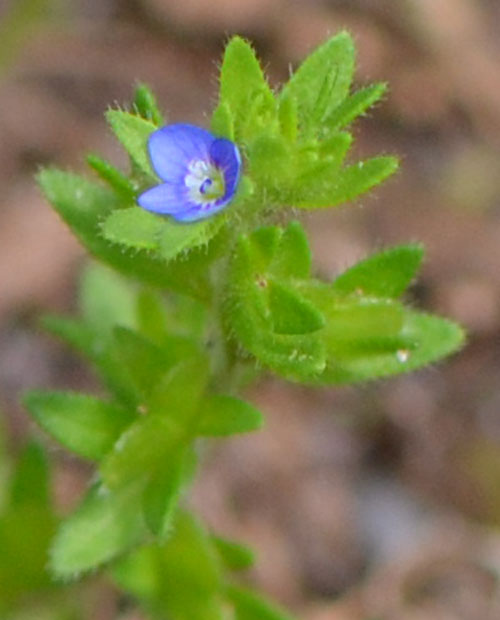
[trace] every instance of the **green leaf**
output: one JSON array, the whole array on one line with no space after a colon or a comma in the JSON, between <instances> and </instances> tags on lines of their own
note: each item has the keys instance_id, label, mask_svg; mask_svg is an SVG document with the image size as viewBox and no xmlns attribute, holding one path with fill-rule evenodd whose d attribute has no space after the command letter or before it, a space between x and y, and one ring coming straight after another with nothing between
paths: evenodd
<instances>
[{"instance_id":1,"label":"green leaf","mask_svg":"<svg viewBox=\"0 0 500 620\"><path fill-rule=\"evenodd\" d=\"M302 297L291 288L278 282L269 281L269 306L271 313L273 327L273 331L277 334L305 334L314 332L324 327L325 323L325 318L317 308L310 302L306 299Z\"/></svg>"},{"instance_id":2,"label":"green leaf","mask_svg":"<svg viewBox=\"0 0 500 620\"><path fill-rule=\"evenodd\" d=\"M137 389L131 381L128 371L116 350L113 341L109 342L108 338L103 332L99 333L81 321L60 317L47 316L43 321L44 327L62 339L77 351L85 356L93 362L101 378L121 403L128 407L136 407L138 399Z\"/></svg>"},{"instance_id":3,"label":"green leaf","mask_svg":"<svg viewBox=\"0 0 500 620\"><path fill-rule=\"evenodd\" d=\"M382 97L386 92L388 86L384 83L377 83L359 90L347 98L335 108L325 122L325 125L329 131L347 126L354 120L361 115Z\"/></svg>"},{"instance_id":4,"label":"green leaf","mask_svg":"<svg viewBox=\"0 0 500 620\"><path fill-rule=\"evenodd\" d=\"M73 348L78 352L88 357L93 358L93 346L95 338L92 329L81 320L51 315L48 315L42 318L42 326L51 333L58 337Z\"/></svg>"},{"instance_id":5,"label":"green leaf","mask_svg":"<svg viewBox=\"0 0 500 620\"><path fill-rule=\"evenodd\" d=\"M101 464L100 471L103 483L111 489L121 489L134 482L144 480L167 456L173 449L179 446L181 435L178 426L173 423L171 419L157 415L148 415L131 424L115 443L113 450L105 457Z\"/></svg>"},{"instance_id":6,"label":"green leaf","mask_svg":"<svg viewBox=\"0 0 500 620\"><path fill-rule=\"evenodd\" d=\"M179 498L186 483L192 476L196 460L193 451L184 449L180 451L175 450L169 453L166 458L152 474L145 489L142 500L142 504L146 523L153 534L163 539L172 532L172 523Z\"/></svg>"},{"instance_id":7,"label":"green leaf","mask_svg":"<svg viewBox=\"0 0 500 620\"><path fill-rule=\"evenodd\" d=\"M308 377L322 372L325 365L325 352L323 342L318 334L296 335L275 334L267 290L272 273L268 273L280 243L282 231L275 227L260 228L249 236L241 236L230 265L228 280L229 289L226 307L228 323L241 344L263 364L272 368L275 372L292 380L304 380Z\"/></svg>"},{"instance_id":8,"label":"green leaf","mask_svg":"<svg viewBox=\"0 0 500 620\"><path fill-rule=\"evenodd\" d=\"M180 361L167 372L157 381L147 402L150 411L172 419L185 430L190 430L193 422L192 418L198 407L201 398L206 388L209 377L209 365L208 360L205 356L198 354Z\"/></svg>"},{"instance_id":9,"label":"green leaf","mask_svg":"<svg viewBox=\"0 0 500 620\"><path fill-rule=\"evenodd\" d=\"M354 44L348 32L341 32L316 49L312 54L307 57L284 87L280 95L280 102L283 97L293 97L298 104L299 124L306 133L319 129L323 122L344 99L348 95L354 71Z\"/></svg>"},{"instance_id":10,"label":"green leaf","mask_svg":"<svg viewBox=\"0 0 500 620\"><path fill-rule=\"evenodd\" d=\"M135 295L130 284L122 277L105 266L95 263L91 263L86 266L82 276L80 285L79 302L83 317L87 325L91 327L94 332L103 337L109 338L113 329L118 325L131 328L135 326Z\"/></svg>"},{"instance_id":11,"label":"green leaf","mask_svg":"<svg viewBox=\"0 0 500 620\"><path fill-rule=\"evenodd\" d=\"M398 162L395 157L385 156L362 161L342 169L330 182L325 182L317 187L314 194L312 183L310 189L303 188L303 197L295 201L295 206L306 209L331 207L349 201L366 192L379 184L398 169Z\"/></svg>"},{"instance_id":12,"label":"green leaf","mask_svg":"<svg viewBox=\"0 0 500 620\"><path fill-rule=\"evenodd\" d=\"M290 143L295 143L298 135L298 118L297 103L294 97L289 93L285 92L279 97L278 117L282 136Z\"/></svg>"},{"instance_id":13,"label":"green leaf","mask_svg":"<svg viewBox=\"0 0 500 620\"><path fill-rule=\"evenodd\" d=\"M150 340L159 344L165 341L168 336L169 330L169 321L164 300L159 292L151 289L144 288L140 291L136 301L136 317L138 332Z\"/></svg>"},{"instance_id":14,"label":"green leaf","mask_svg":"<svg viewBox=\"0 0 500 620\"><path fill-rule=\"evenodd\" d=\"M268 187L277 189L290 178L293 173L291 166L291 154L286 140L280 136L265 134L261 134L250 144L248 155L251 178L263 184Z\"/></svg>"},{"instance_id":15,"label":"green leaf","mask_svg":"<svg viewBox=\"0 0 500 620\"><path fill-rule=\"evenodd\" d=\"M248 589L236 586L230 586L226 589L229 600L233 603L236 613L236 620L295 620L290 615L265 599L260 595Z\"/></svg>"},{"instance_id":16,"label":"green leaf","mask_svg":"<svg viewBox=\"0 0 500 620\"><path fill-rule=\"evenodd\" d=\"M164 261L158 260L143 251L128 253L123 251L123 247L110 244L100 233L100 223L112 210L124 206L113 191L91 182L80 176L58 170L44 169L38 176L38 181L45 196L83 244L94 256L107 263L120 272L157 287L168 288L205 300L209 295L209 285L205 273L207 253L191 252L188 258L165 265Z\"/></svg>"},{"instance_id":17,"label":"green leaf","mask_svg":"<svg viewBox=\"0 0 500 620\"><path fill-rule=\"evenodd\" d=\"M227 568L231 570L240 570L250 568L255 562L255 554L250 548L240 543L213 535L212 540L220 556L222 561Z\"/></svg>"},{"instance_id":18,"label":"green leaf","mask_svg":"<svg viewBox=\"0 0 500 620\"><path fill-rule=\"evenodd\" d=\"M114 133L130 156L132 160L142 172L151 177L156 177L150 163L147 147L148 139L151 134L157 127L152 122L138 116L122 110L114 109L109 109L105 115Z\"/></svg>"},{"instance_id":19,"label":"green leaf","mask_svg":"<svg viewBox=\"0 0 500 620\"><path fill-rule=\"evenodd\" d=\"M101 225L101 232L108 241L126 246L130 248L152 250L157 249L158 245L158 239L162 226L162 219L158 216L136 207L126 209L116 210L111 213Z\"/></svg>"},{"instance_id":20,"label":"green leaf","mask_svg":"<svg viewBox=\"0 0 500 620\"><path fill-rule=\"evenodd\" d=\"M140 487L136 485L122 488L119 492L110 492L102 487L93 487L78 509L62 524L54 540L51 552L50 567L55 576L62 579L74 579L82 573L96 568L128 550L142 539L145 529L141 511L136 508L139 500Z\"/></svg>"},{"instance_id":21,"label":"green leaf","mask_svg":"<svg viewBox=\"0 0 500 620\"><path fill-rule=\"evenodd\" d=\"M152 610L153 614L162 617L167 616L176 620L221 620L225 617L222 608L222 583L219 556L209 535L194 518L185 512L179 511L174 522L171 536L165 543L142 548L120 561L113 570L113 575L119 586L142 600L143 605Z\"/></svg>"},{"instance_id":22,"label":"green leaf","mask_svg":"<svg viewBox=\"0 0 500 620\"><path fill-rule=\"evenodd\" d=\"M417 244L411 244L397 246L376 254L358 263L336 278L332 285L333 290L338 293L363 295L380 297L395 298L402 294L412 280L422 261L424 252L422 246Z\"/></svg>"},{"instance_id":23,"label":"green leaf","mask_svg":"<svg viewBox=\"0 0 500 620\"><path fill-rule=\"evenodd\" d=\"M10 499L11 505L17 506L36 505L45 508L49 508L49 476L47 458L41 446L32 441L26 445L21 453L11 480Z\"/></svg>"},{"instance_id":24,"label":"green leaf","mask_svg":"<svg viewBox=\"0 0 500 620\"><path fill-rule=\"evenodd\" d=\"M244 133L247 139L265 126L268 115L272 114L275 106L274 97L268 85L256 56L250 44L240 37L234 36L226 46L220 76L220 106L227 105L233 118L235 138L239 141ZM249 113L249 104L253 108Z\"/></svg>"},{"instance_id":25,"label":"green leaf","mask_svg":"<svg viewBox=\"0 0 500 620\"><path fill-rule=\"evenodd\" d=\"M409 344L387 351L360 352L349 359L335 360L329 360L325 371L319 380L320 383L350 383L394 375L408 372L435 362L459 349L464 344L464 332L457 324L439 317L406 310L404 316L400 336Z\"/></svg>"},{"instance_id":26,"label":"green leaf","mask_svg":"<svg viewBox=\"0 0 500 620\"><path fill-rule=\"evenodd\" d=\"M198 430L199 435L212 436L225 436L233 434L251 432L260 429L264 422L261 412L248 403L235 397L223 395L212 395L204 399L199 413L200 419L200 424Z\"/></svg>"},{"instance_id":27,"label":"green leaf","mask_svg":"<svg viewBox=\"0 0 500 620\"><path fill-rule=\"evenodd\" d=\"M90 167L98 174L100 178L107 182L116 193L127 203L135 203L136 191L131 181L120 171L105 160L94 154L89 154L86 159Z\"/></svg>"},{"instance_id":28,"label":"green leaf","mask_svg":"<svg viewBox=\"0 0 500 620\"><path fill-rule=\"evenodd\" d=\"M225 138L234 141L234 122L232 113L229 105L225 102L221 102L214 110L211 121L211 130L216 136Z\"/></svg>"},{"instance_id":29,"label":"green leaf","mask_svg":"<svg viewBox=\"0 0 500 620\"><path fill-rule=\"evenodd\" d=\"M311 267L311 252L306 234L300 222L296 221L291 221L283 232L279 241L279 245L272 259L269 270L274 277L286 279L290 278L305 279L309 278Z\"/></svg>"},{"instance_id":30,"label":"green leaf","mask_svg":"<svg viewBox=\"0 0 500 620\"><path fill-rule=\"evenodd\" d=\"M43 429L72 451L86 458L99 460L110 450L120 435L136 418L135 414L111 403L86 395L73 393L32 391L25 396L24 403L30 412Z\"/></svg>"},{"instance_id":31,"label":"green leaf","mask_svg":"<svg viewBox=\"0 0 500 620\"><path fill-rule=\"evenodd\" d=\"M141 83L136 87L134 95L134 107L137 113L144 119L152 122L156 126L161 126L165 124L164 118L158 107L155 96L149 87L145 84Z\"/></svg>"}]
</instances>

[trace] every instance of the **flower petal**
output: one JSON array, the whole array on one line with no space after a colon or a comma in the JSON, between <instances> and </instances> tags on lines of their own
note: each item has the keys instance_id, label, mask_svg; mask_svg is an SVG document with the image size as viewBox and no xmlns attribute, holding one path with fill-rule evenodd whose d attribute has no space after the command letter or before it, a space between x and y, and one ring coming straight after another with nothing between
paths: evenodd
<instances>
[{"instance_id":1,"label":"flower petal","mask_svg":"<svg viewBox=\"0 0 500 620\"><path fill-rule=\"evenodd\" d=\"M182 183L185 176L188 164L194 160L208 160L210 148L215 139L211 133L201 128L188 124L179 123L166 126L152 133L148 141L148 146L151 162L155 171L162 180L173 183Z\"/></svg>"},{"instance_id":2,"label":"flower petal","mask_svg":"<svg viewBox=\"0 0 500 620\"><path fill-rule=\"evenodd\" d=\"M171 216L176 220L182 222L193 222L207 218L215 214L224 208L229 201L222 202L218 201L217 202L203 205L202 204L194 206L189 210L176 213Z\"/></svg>"},{"instance_id":3,"label":"flower petal","mask_svg":"<svg viewBox=\"0 0 500 620\"><path fill-rule=\"evenodd\" d=\"M175 184L169 183L165 183L153 187L147 190L140 195L137 200L138 204L143 208L154 213L174 215L180 212L191 210L194 206L190 200L185 187Z\"/></svg>"},{"instance_id":4,"label":"flower petal","mask_svg":"<svg viewBox=\"0 0 500 620\"><path fill-rule=\"evenodd\" d=\"M225 184L225 193L216 203L224 204L231 200L236 190L240 178L241 166L241 157L237 146L229 140L222 138L213 141L210 150L210 160L223 172Z\"/></svg>"}]
</instances>

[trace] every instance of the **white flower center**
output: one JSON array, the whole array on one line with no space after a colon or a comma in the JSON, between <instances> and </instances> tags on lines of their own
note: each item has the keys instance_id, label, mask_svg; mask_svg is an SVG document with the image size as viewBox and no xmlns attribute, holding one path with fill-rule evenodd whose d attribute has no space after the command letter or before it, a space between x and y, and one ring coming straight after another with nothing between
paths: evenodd
<instances>
[{"instance_id":1,"label":"white flower center","mask_svg":"<svg viewBox=\"0 0 500 620\"><path fill-rule=\"evenodd\" d=\"M223 195L225 190L225 185L223 176L220 170L210 163L203 160L193 160L188 167L188 174L186 174L184 181L189 191L190 199L194 202L200 204L212 203Z\"/></svg>"}]
</instances>

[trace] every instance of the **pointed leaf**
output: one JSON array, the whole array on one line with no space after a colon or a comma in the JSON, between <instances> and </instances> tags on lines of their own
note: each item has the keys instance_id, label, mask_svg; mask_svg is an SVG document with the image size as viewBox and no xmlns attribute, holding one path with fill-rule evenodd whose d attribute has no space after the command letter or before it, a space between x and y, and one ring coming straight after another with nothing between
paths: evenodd
<instances>
[{"instance_id":1,"label":"pointed leaf","mask_svg":"<svg viewBox=\"0 0 500 620\"><path fill-rule=\"evenodd\" d=\"M334 291L340 293L395 298L402 294L410 283L419 267L423 257L423 246L416 244L397 246L371 256L351 267L333 282L332 287Z\"/></svg>"},{"instance_id":2,"label":"pointed leaf","mask_svg":"<svg viewBox=\"0 0 500 620\"><path fill-rule=\"evenodd\" d=\"M260 128L260 118L267 112L274 109L274 97L268 85L256 56L250 44L240 37L234 36L226 47L221 69L220 82L220 104L227 104L233 119L236 139L240 139L244 126L247 137L255 133L255 124ZM248 109L249 103L254 105L254 113L250 115ZM259 104L261 109L255 109L255 101ZM249 127L249 117L251 122Z\"/></svg>"},{"instance_id":3,"label":"pointed leaf","mask_svg":"<svg viewBox=\"0 0 500 620\"><path fill-rule=\"evenodd\" d=\"M152 122L157 127L165 124L164 118L158 107L155 96L149 87L145 84L140 84L135 88L134 99L134 107L138 114L144 119Z\"/></svg>"},{"instance_id":4,"label":"pointed leaf","mask_svg":"<svg viewBox=\"0 0 500 620\"><path fill-rule=\"evenodd\" d=\"M279 99L290 96L297 100L300 124L305 132L317 130L322 123L345 98L348 94L352 80L354 68L354 46L350 35L346 32L341 32L316 49L313 53L306 58L283 89Z\"/></svg>"},{"instance_id":5,"label":"pointed leaf","mask_svg":"<svg viewBox=\"0 0 500 620\"><path fill-rule=\"evenodd\" d=\"M240 543L217 536L213 536L212 539L221 558L225 566L231 570L241 570L251 567L255 562L255 554L250 548Z\"/></svg>"},{"instance_id":6,"label":"pointed leaf","mask_svg":"<svg viewBox=\"0 0 500 620\"><path fill-rule=\"evenodd\" d=\"M332 179L330 183L325 182L317 188L316 194L304 192L304 197L295 201L295 206L308 209L330 207L352 200L375 186L379 184L398 169L398 161L394 157L384 156L358 162L339 171L338 175Z\"/></svg>"},{"instance_id":7,"label":"pointed leaf","mask_svg":"<svg viewBox=\"0 0 500 620\"><path fill-rule=\"evenodd\" d=\"M148 415L137 420L123 433L115 443L113 450L105 457L101 464L100 471L103 483L111 489L121 489L131 483L145 479L167 456L174 448L178 447L180 440L180 433L177 426L169 419L156 415Z\"/></svg>"},{"instance_id":8,"label":"pointed leaf","mask_svg":"<svg viewBox=\"0 0 500 620\"><path fill-rule=\"evenodd\" d=\"M236 613L236 620L270 620L294 620L292 616L280 609L272 603L268 601L260 595L248 589L235 586L229 586L227 592L228 598L234 605Z\"/></svg>"},{"instance_id":9,"label":"pointed leaf","mask_svg":"<svg viewBox=\"0 0 500 620\"><path fill-rule=\"evenodd\" d=\"M192 476L195 463L195 457L193 451L184 449L180 451L172 450L161 463L157 470L153 472L148 482L143 495L142 504L146 523L153 534L163 539L172 531L172 523L180 496L186 483Z\"/></svg>"},{"instance_id":10,"label":"pointed leaf","mask_svg":"<svg viewBox=\"0 0 500 620\"><path fill-rule=\"evenodd\" d=\"M459 349L464 344L464 332L458 325L450 321L434 316L406 310L400 335L408 342L408 346L404 346L391 351L383 351L361 354L348 359L344 359L340 361L329 360L324 373L319 380L320 383L350 383L405 373L439 360Z\"/></svg>"},{"instance_id":11,"label":"pointed leaf","mask_svg":"<svg viewBox=\"0 0 500 620\"><path fill-rule=\"evenodd\" d=\"M232 112L227 102L221 102L214 110L211 121L211 130L216 136L225 138L234 141L234 122Z\"/></svg>"},{"instance_id":12,"label":"pointed leaf","mask_svg":"<svg viewBox=\"0 0 500 620\"><path fill-rule=\"evenodd\" d=\"M123 199L125 203L135 203L136 191L131 181L123 173L113 166L107 161L94 154L89 154L86 159L89 165L103 180L107 182L116 193Z\"/></svg>"},{"instance_id":13,"label":"pointed leaf","mask_svg":"<svg viewBox=\"0 0 500 620\"><path fill-rule=\"evenodd\" d=\"M72 451L86 458L99 460L110 450L120 435L136 418L135 414L113 404L82 394L58 392L44 392L32 391L25 396L24 401L27 408L43 429Z\"/></svg>"},{"instance_id":14,"label":"pointed leaf","mask_svg":"<svg viewBox=\"0 0 500 620\"><path fill-rule=\"evenodd\" d=\"M114 558L139 542L145 532L141 511L137 509L140 487L130 486L116 492L110 492L101 487L93 487L77 510L62 524L56 536L51 550L50 567L55 576L65 580L76 578L82 573L96 568Z\"/></svg>"},{"instance_id":15,"label":"pointed leaf","mask_svg":"<svg viewBox=\"0 0 500 620\"><path fill-rule=\"evenodd\" d=\"M149 176L154 178L155 176L149 160L147 145L148 139L151 133L157 129L156 124L141 117L119 109L109 109L105 115L114 133L130 156L132 160L140 169L144 173Z\"/></svg>"},{"instance_id":16,"label":"pointed leaf","mask_svg":"<svg viewBox=\"0 0 500 620\"><path fill-rule=\"evenodd\" d=\"M204 399L199 413L200 419L200 424L198 430L199 435L212 436L223 436L240 433L251 432L262 427L264 420L261 412L248 403L235 397L223 395L213 395Z\"/></svg>"},{"instance_id":17,"label":"pointed leaf","mask_svg":"<svg viewBox=\"0 0 500 620\"><path fill-rule=\"evenodd\" d=\"M363 114L386 93L387 87L386 83L377 83L359 90L344 100L340 105L335 108L325 122L325 126L330 130L341 128L347 126L359 116Z\"/></svg>"}]
</instances>

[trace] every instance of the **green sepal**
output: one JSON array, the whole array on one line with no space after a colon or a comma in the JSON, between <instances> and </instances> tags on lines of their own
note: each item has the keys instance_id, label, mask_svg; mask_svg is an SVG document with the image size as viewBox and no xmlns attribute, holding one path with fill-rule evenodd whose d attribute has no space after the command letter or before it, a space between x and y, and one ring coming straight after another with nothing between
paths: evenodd
<instances>
[{"instance_id":1,"label":"green sepal","mask_svg":"<svg viewBox=\"0 0 500 620\"><path fill-rule=\"evenodd\" d=\"M329 180L324 179L322 174L318 175L318 183L315 194L305 188L314 183L314 177L312 174L307 186L302 187L303 197L296 198L294 205L301 208L310 209L332 207L354 199L379 184L398 169L398 160L391 156L382 156L359 162L341 169L338 173Z\"/></svg>"},{"instance_id":2,"label":"green sepal","mask_svg":"<svg viewBox=\"0 0 500 620\"><path fill-rule=\"evenodd\" d=\"M136 413L111 403L87 395L67 392L47 392L33 391L26 394L23 400L25 405L40 426L54 438L73 452L85 458L99 460L110 450L120 435L136 418Z\"/></svg>"},{"instance_id":3,"label":"green sepal","mask_svg":"<svg viewBox=\"0 0 500 620\"><path fill-rule=\"evenodd\" d=\"M262 413L250 404L238 398L232 396L216 394L206 397L202 402L200 409L198 413L200 420L197 431L199 435L210 436L226 436L234 434L250 432L258 430L263 426L264 420Z\"/></svg>"},{"instance_id":4,"label":"green sepal","mask_svg":"<svg viewBox=\"0 0 500 620\"><path fill-rule=\"evenodd\" d=\"M147 176L155 178L155 175L150 163L147 146L149 136L158 128L154 123L134 114L118 109L109 109L106 113L106 118L114 133L125 149L134 163Z\"/></svg>"},{"instance_id":5,"label":"green sepal","mask_svg":"<svg viewBox=\"0 0 500 620\"><path fill-rule=\"evenodd\" d=\"M404 292L414 277L421 263L424 253L423 247L418 244L409 244L390 248L367 258L356 264L336 278L332 285L332 289L338 294L351 294L392 298L397 298Z\"/></svg>"},{"instance_id":6,"label":"green sepal","mask_svg":"<svg viewBox=\"0 0 500 620\"><path fill-rule=\"evenodd\" d=\"M349 96L333 110L329 117L325 121L325 127L328 132L339 128L346 127L384 96L387 90L387 85L384 83L377 83L361 89Z\"/></svg>"},{"instance_id":7,"label":"green sepal","mask_svg":"<svg viewBox=\"0 0 500 620\"><path fill-rule=\"evenodd\" d=\"M354 72L354 46L351 36L346 32L341 32L324 43L305 59L282 90L279 100L285 97L293 97L298 104L299 124L306 135L317 131L332 112L348 95Z\"/></svg>"},{"instance_id":8,"label":"green sepal","mask_svg":"<svg viewBox=\"0 0 500 620\"><path fill-rule=\"evenodd\" d=\"M132 485L111 493L102 486L96 486L91 489L75 512L67 518L59 528L51 547L49 567L55 577L66 580L75 579L82 573L95 569L136 545L143 537L146 531L141 511L137 509L141 487L137 485Z\"/></svg>"},{"instance_id":9,"label":"green sepal","mask_svg":"<svg viewBox=\"0 0 500 620\"><path fill-rule=\"evenodd\" d=\"M159 108L155 97L151 89L145 84L141 83L136 88L134 94L134 108L138 115L146 120L151 121L154 125L158 127L165 124L165 120Z\"/></svg>"},{"instance_id":10,"label":"green sepal","mask_svg":"<svg viewBox=\"0 0 500 620\"><path fill-rule=\"evenodd\" d=\"M212 540L225 567L231 570L243 570L251 567L255 562L255 553L248 547L239 542L238 542L217 536L212 536Z\"/></svg>"},{"instance_id":11,"label":"green sepal","mask_svg":"<svg viewBox=\"0 0 500 620\"><path fill-rule=\"evenodd\" d=\"M125 203L134 203L136 196L136 189L130 179L124 175L121 171L114 167L109 162L94 154L89 154L86 158L88 165L98 174L100 178L107 182L116 193L123 199Z\"/></svg>"}]
</instances>

